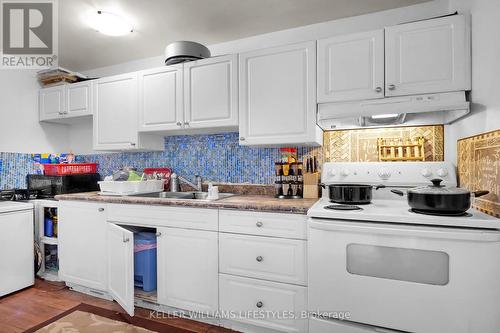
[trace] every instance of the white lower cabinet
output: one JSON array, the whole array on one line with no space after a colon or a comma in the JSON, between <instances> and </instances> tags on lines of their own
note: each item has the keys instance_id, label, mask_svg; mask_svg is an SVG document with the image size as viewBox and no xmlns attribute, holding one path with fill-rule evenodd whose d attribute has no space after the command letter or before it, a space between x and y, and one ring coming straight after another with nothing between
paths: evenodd
<instances>
[{"instance_id":1,"label":"white lower cabinet","mask_svg":"<svg viewBox=\"0 0 500 333\"><path fill-rule=\"evenodd\" d=\"M233 276L224 274L220 274L219 280L220 296L220 306L222 313L229 313L236 316L235 320L279 331L288 332L307 332L307 320L301 318L307 309L307 288L301 286Z\"/></svg>"},{"instance_id":2,"label":"white lower cabinet","mask_svg":"<svg viewBox=\"0 0 500 333\"><path fill-rule=\"evenodd\" d=\"M58 229L59 271L59 276L61 280L89 288L103 291L107 291L107 279L106 238L107 226L105 205L97 203L93 203L66 201L61 201L58 209L59 217Z\"/></svg>"},{"instance_id":3,"label":"white lower cabinet","mask_svg":"<svg viewBox=\"0 0 500 333\"><path fill-rule=\"evenodd\" d=\"M85 202L61 201L59 211L60 278L79 291L101 291L118 302L129 315L134 315L135 304L156 309L177 309L212 316L219 312L224 318L212 318L215 322L240 331L264 333L289 332L305 333L308 329L307 319L303 317L307 308L306 240L300 222L305 223L305 216L273 213L259 213L243 211L224 211L215 209L91 203ZM136 231L156 232L157 242L157 290L146 294L134 288L134 235ZM225 222L221 230L230 229L230 219L237 224L236 232L255 232L255 235L219 232L219 219ZM273 237L259 235L262 229ZM290 226L283 225L288 218Z\"/></svg>"},{"instance_id":4,"label":"white lower cabinet","mask_svg":"<svg viewBox=\"0 0 500 333\"><path fill-rule=\"evenodd\" d=\"M179 229L173 228L158 228L158 303L186 310L212 314L218 310L218 233L210 231Z\"/></svg>"},{"instance_id":5,"label":"white lower cabinet","mask_svg":"<svg viewBox=\"0 0 500 333\"><path fill-rule=\"evenodd\" d=\"M301 240L281 239L277 238L253 236L240 235L220 233L220 272L224 273L261 279L300 285L306 285L306 242Z\"/></svg>"},{"instance_id":6,"label":"white lower cabinet","mask_svg":"<svg viewBox=\"0 0 500 333\"><path fill-rule=\"evenodd\" d=\"M114 224L110 223L107 226L107 263L109 280L108 287L108 291L115 300L126 310L129 315L134 316L134 236L133 232Z\"/></svg>"},{"instance_id":7,"label":"white lower cabinet","mask_svg":"<svg viewBox=\"0 0 500 333\"><path fill-rule=\"evenodd\" d=\"M134 231L138 230L143 231L146 227L148 232L156 232L157 242L157 290L149 294L148 301L163 306L171 307L187 311L200 312L211 316L219 309L218 273L218 231L213 231L186 229L175 227L162 227L152 224L148 224L148 219L156 218L156 225L162 219L166 225L183 225L183 221L205 220L213 213L217 214L217 210L198 209L192 208L189 215L189 209L181 207L161 207L156 211L148 211L145 206L128 206L130 216L116 215L116 210L124 205L110 205L107 226L107 270L109 279L107 291L130 315L134 315L134 302L137 296L134 286ZM144 223L140 223L133 218L142 212Z\"/></svg>"}]
</instances>

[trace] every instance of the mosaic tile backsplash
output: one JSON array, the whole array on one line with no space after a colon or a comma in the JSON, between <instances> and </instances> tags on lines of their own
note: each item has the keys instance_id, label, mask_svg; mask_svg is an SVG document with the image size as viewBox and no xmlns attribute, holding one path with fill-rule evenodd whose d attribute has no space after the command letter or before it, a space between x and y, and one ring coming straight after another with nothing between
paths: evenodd
<instances>
[{"instance_id":1,"label":"mosaic tile backsplash","mask_svg":"<svg viewBox=\"0 0 500 333\"><path fill-rule=\"evenodd\" d=\"M86 161L99 163L99 172L103 175L109 175L115 170L128 166L133 166L140 170L146 167L159 167L166 166L171 168L175 172L188 179L193 179L195 174L199 174L207 181L226 183L240 183L269 184L273 183L274 162L280 159L281 155L279 148L262 148L239 146L239 133L225 133L214 135L199 135L173 136L165 138L165 150L161 152L102 154L88 155L84 156ZM319 148L299 147L298 152L299 158L305 154L314 153L320 150Z\"/></svg>"},{"instance_id":2,"label":"mosaic tile backsplash","mask_svg":"<svg viewBox=\"0 0 500 333\"><path fill-rule=\"evenodd\" d=\"M26 175L30 173L36 173L36 168L33 162L31 154L9 153L0 153L0 189L25 188L26 186Z\"/></svg>"},{"instance_id":3,"label":"mosaic tile backsplash","mask_svg":"<svg viewBox=\"0 0 500 333\"><path fill-rule=\"evenodd\" d=\"M87 162L99 162L99 171L102 176L110 175L115 170L125 167L134 167L140 170L146 167L171 167L173 171L188 179L193 179L195 174L199 174L207 181L223 183L273 184L274 162L279 160L281 156L279 148L261 148L240 146L238 132L212 135L190 135L165 137L165 149L161 152L130 153L132 152L99 154L76 156ZM443 126L421 126L417 127L408 127L336 131L324 132L324 148L298 147L298 157L300 161L304 155L313 155L317 157L320 164L324 161L335 162L356 162L361 161L370 162L378 160L376 138L381 137L408 137L423 136L426 140L427 160L439 161L443 159L444 133ZM0 153L0 189L26 187L25 178L27 173L37 173L30 154Z\"/></svg>"},{"instance_id":4,"label":"mosaic tile backsplash","mask_svg":"<svg viewBox=\"0 0 500 333\"><path fill-rule=\"evenodd\" d=\"M170 167L175 172L189 179L193 179L195 174L199 174L207 181L226 183L238 183L269 184L273 183L274 164L281 156L279 148L262 148L239 146L239 133L226 133L213 135L193 135L165 137L165 149L161 152L151 152L133 153L129 152L86 155L79 156L87 162L99 162L99 173L103 176L110 175L115 170L129 166L141 170L146 167ZM35 173L36 169L30 154L0 153L0 189L26 187L25 178L27 173ZM298 147L298 156L300 160L305 154L313 154L319 157L322 148Z\"/></svg>"}]
</instances>

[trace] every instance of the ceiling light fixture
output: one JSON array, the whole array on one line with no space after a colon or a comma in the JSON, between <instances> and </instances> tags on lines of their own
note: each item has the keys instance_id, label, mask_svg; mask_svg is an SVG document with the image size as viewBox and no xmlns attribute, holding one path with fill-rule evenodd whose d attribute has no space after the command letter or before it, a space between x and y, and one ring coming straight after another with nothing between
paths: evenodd
<instances>
[{"instance_id":1,"label":"ceiling light fixture","mask_svg":"<svg viewBox=\"0 0 500 333\"><path fill-rule=\"evenodd\" d=\"M378 115L374 115L370 117L373 119L382 119L395 118L399 117L399 114L380 114Z\"/></svg>"},{"instance_id":2,"label":"ceiling light fixture","mask_svg":"<svg viewBox=\"0 0 500 333\"><path fill-rule=\"evenodd\" d=\"M97 14L92 17L91 22L91 26L99 32L105 35L112 36L122 36L127 34L133 31L132 25L126 20L122 17L112 13L103 11L97 11Z\"/></svg>"}]
</instances>

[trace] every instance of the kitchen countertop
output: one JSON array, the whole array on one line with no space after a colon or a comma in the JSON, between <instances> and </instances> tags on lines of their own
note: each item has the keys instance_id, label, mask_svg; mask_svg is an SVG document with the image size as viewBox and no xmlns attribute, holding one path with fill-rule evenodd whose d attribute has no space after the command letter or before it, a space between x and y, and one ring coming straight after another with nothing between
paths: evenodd
<instances>
[{"instance_id":1,"label":"kitchen countertop","mask_svg":"<svg viewBox=\"0 0 500 333\"><path fill-rule=\"evenodd\" d=\"M239 195L214 201L207 201L187 199L155 198L148 198L133 196L109 196L99 195L98 192L88 192L86 193L67 194L55 196L55 200L86 201L101 202L119 204L158 205L187 207L225 209L289 213L306 215L308 210L318 199L278 199L270 196L260 195Z\"/></svg>"}]
</instances>

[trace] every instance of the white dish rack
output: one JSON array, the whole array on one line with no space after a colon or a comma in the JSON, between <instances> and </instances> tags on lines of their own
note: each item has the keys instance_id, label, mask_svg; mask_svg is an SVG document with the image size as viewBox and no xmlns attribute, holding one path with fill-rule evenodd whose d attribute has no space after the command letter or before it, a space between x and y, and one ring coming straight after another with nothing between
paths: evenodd
<instances>
[{"instance_id":1,"label":"white dish rack","mask_svg":"<svg viewBox=\"0 0 500 333\"><path fill-rule=\"evenodd\" d=\"M103 195L110 195L121 196L141 194L145 193L162 192L164 188L164 180L146 180L140 181L102 181L98 182L101 191L100 194Z\"/></svg>"}]
</instances>

